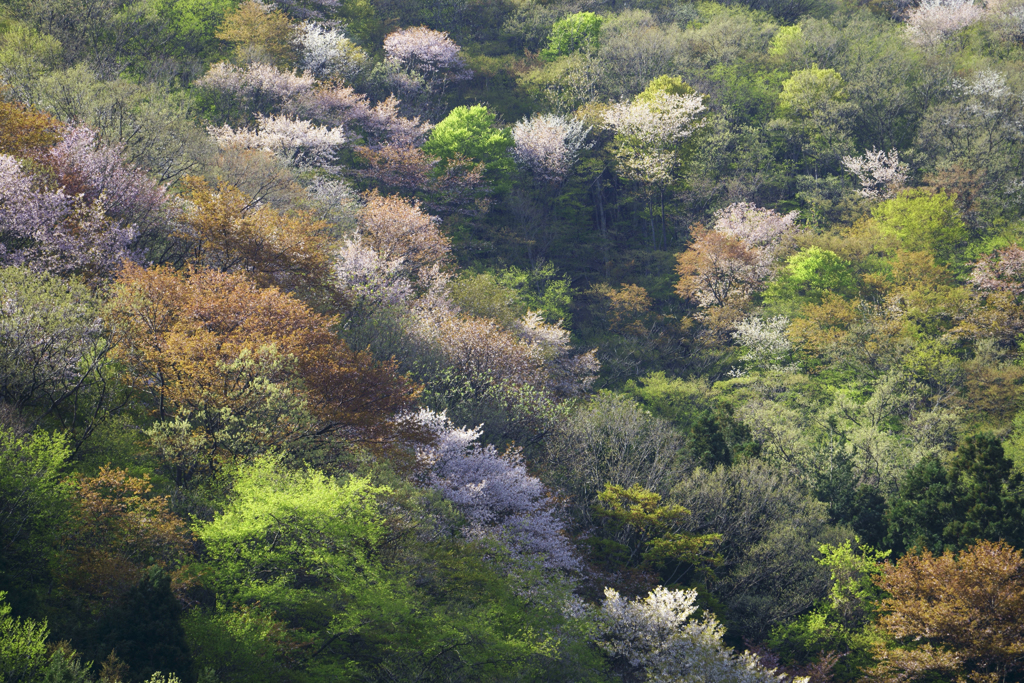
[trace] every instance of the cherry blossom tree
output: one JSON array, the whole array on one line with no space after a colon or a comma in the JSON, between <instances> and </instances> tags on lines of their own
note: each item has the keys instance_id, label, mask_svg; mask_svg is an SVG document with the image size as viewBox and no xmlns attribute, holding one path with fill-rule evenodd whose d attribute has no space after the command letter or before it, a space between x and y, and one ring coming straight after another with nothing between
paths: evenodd
<instances>
[{"instance_id":1,"label":"cherry blossom tree","mask_svg":"<svg viewBox=\"0 0 1024 683\"><path fill-rule=\"evenodd\" d=\"M446 71L458 72L465 68L465 64L460 54L461 49L447 34L421 26L396 31L385 37L383 46L386 58L395 62L403 67L424 74L430 74Z\"/></svg>"},{"instance_id":2,"label":"cherry blossom tree","mask_svg":"<svg viewBox=\"0 0 1024 683\"><path fill-rule=\"evenodd\" d=\"M609 654L623 659L647 681L654 683L674 683L678 681L691 681L696 683L781 683L789 678L762 666L757 657L748 651L738 655L722 643L725 629L710 612L705 612L701 620L693 619L699 610L696 589L671 590L658 586L644 599L628 600L611 588L605 588L605 600L600 609L606 630L597 642ZM808 678L797 678L793 683L807 683Z\"/></svg>"},{"instance_id":3,"label":"cherry blossom tree","mask_svg":"<svg viewBox=\"0 0 1024 683\"><path fill-rule=\"evenodd\" d=\"M358 238L346 240L336 254L335 267L336 288L346 297L353 308L371 309L404 305L413 298L413 289L404 267L402 258L386 259Z\"/></svg>"},{"instance_id":4,"label":"cherry blossom tree","mask_svg":"<svg viewBox=\"0 0 1024 683\"><path fill-rule=\"evenodd\" d=\"M86 202L102 201L106 216L123 228L134 224L140 233L149 232L165 220L168 199L165 188L147 176L143 170L129 165L124 160L125 148L102 143L94 131L84 126L77 126L66 130L61 141L52 148L42 162L52 168L65 194L75 194Z\"/></svg>"},{"instance_id":5,"label":"cherry blossom tree","mask_svg":"<svg viewBox=\"0 0 1024 683\"><path fill-rule=\"evenodd\" d=\"M974 4L973 0L924 0L907 15L907 35L912 42L928 46L937 44L950 35L982 19L986 13L982 6Z\"/></svg>"},{"instance_id":6,"label":"cherry blossom tree","mask_svg":"<svg viewBox=\"0 0 1024 683\"><path fill-rule=\"evenodd\" d=\"M420 109L433 115L441 113L436 98L444 94L450 84L471 78L472 73L466 66L460 54L461 48L444 33L421 26L399 30L388 35L384 41L385 62L384 66L387 84L405 97L417 102Z\"/></svg>"},{"instance_id":7,"label":"cherry blossom tree","mask_svg":"<svg viewBox=\"0 0 1024 683\"><path fill-rule=\"evenodd\" d=\"M300 49L303 66L307 71L318 77L335 75L350 78L360 71L366 59L365 53L350 41L343 33L315 22L307 22L300 27L294 41Z\"/></svg>"},{"instance_id":8,"label":"cherry blossom tree","mask_svg":"<svg viewBox=\"0 0 1024 683\"><path fill-rule=\"evenodd\" d=\"M407 266L414 269L443 263L448 260L451 250L450 239L439 230L439 219L423 212L417 203L410 203L397 195L383 196L374 190L363 195L365 205L358 218L358 226L364 240L385 260L402 259Z\"/></svg>"},{"instance_id":9,"label":"cherry blossom tree","mask_svg":"<svg viewBox=\"0 0 1024 683\"><path fill-rule=\"evenodd\" d=\"M779 251L792 245L792 239L797 229L795 221L800 212L796 211L785 214L779 214L771 209L761 208L751 203L740 202L715 212L713 228L716 232L738 239L748 248L759 249L768 257L774 257Z\"/></svg>"},{"instance_id":10,"label":"cherry blossom tree","mask_svg":"<svg viewBox=\"0 0 1024 683\"><path fill-rule=\"evenodd\" d=\"M515 124L512 129L512 135L515 142L512 152L513 156L518 163L541 179L557 183L565 178L577 161L579 153L585 146L585 139L590 130L582 121L572 120L553 114L545 114L526 118Z\"/></svg>"},{"instance_id":11,"label":"cherry blossom tree","mask_svg":"<svg viewBox=\"0 0 1024 683\"><path fill-rule=\"evenodd\" d=\"M784 361L794 347L786 335L786 330L790 322L786 316L777 316L767 319L751 315L738 324L731 336L743 350L740 358L748 369L759 371L781 371L790 370L794 366L785 366ZM743 375L741 371L734 370L730 373L733 377Z\"/></svg>"},{"instance_id":12,"label":"cherry blossom tree","mask_svg":"<svg viewBox=\"0 0 1024 683\"><path fill-rule=\"evenodd\" d=\"M843 156L842 161L845 170L857 177L861 187L859 192L864 198L875 199L890 199L904 186L908 176L907 164L900 162L898 150L894 149L887 153L883 150L873 149L861 157Z\"/></svg>"},{"instance_id":13,"label":"cherry blossom tree","mask_svg":"<svg viewBox=\"0 0 1024 683\"><path fill-rule=\"evenodd\" d=\"M614 104L605 115L605 122L613 128L620 137L620 145L616 154L626 176L631 179L648 183L669 183L681 160L674 148L688 138L700 124L697 116L706 110L700 95L680 95L657 91L647 98Z\"/></svg>"},{"instance_id":14,"label":"cherry blossom tree","mask_svg":"<svg viewBox=\"0 0 1024 683\"><path fill-rule=\"evenodd\" d=\"M243 100L246 111L266 112L312 89L315 83L313 75L308 71L301 76L290 71L284 71L272 65L261 63L254 63L241 68L226 62L219 62L210 67L207 73L194 84L198 87Z\"/></svg>"},{"instance_id":15,"label":"cherry blossom tree","mask_svg":"<svg viewBox=\"0 0 1024 683\"><path fill-rule=\"evenodd\" d=\"M355 92L352 87L341 85L325 85L302 93L285 104L284 110L293 115L314 120L332 127L343 127L358 126L371 144L376 146L386 141L390 144L402 146L417 146L422 144L431 128L430 124L421 122L418 117L408 118L399 115L400 101L394 97L389 97L374 105L370 104L366 95Z\"/></svg>"},{"instance_id":16,"label":"cherry blossom tree","mask_svg":"<svg viewBox=\"0 0 1024 683\"><path fill-rule=\"evenodd\" d=\"M712 230L697 226L693 231L694 240L687 251L677 257L677 273L682 276L675 290L682 296L693 299L704 311L698 316L711 322L721 317L721 322L732 325L739 316L740 310L756 292L762 291L773 275L777 258L791 246L796 227L797 212L781 215L769 209L760 208L748 203L735 203L717 212Z\"/></svg>"},{"instance_id":17,"label":"cherry blossom tree","mask_svg":"<svg viewBox=\"0 0 1024 683\"><path fill-rule=\"evenodd\" d=\"M82 273L91 276L102 276L115 272L122 260L133 255L131 245L137 235L136 226L120 224L106 215L102 195L90 201L82 195L66 194L63 188L53 191L37 188L38 182L23 170L21 163L13 157L0 154L0 263L7 265L23 265L31 269L56 274Z\"/></svg>"},{"instance_id":18,"label":"cherry blossom tree","mask_svg":"<svg viewBox=\"0 0 1024 683\"><path fill-rule=\"evenodd\" d=\"M566 536L563 522L558 517L551 496L539 479L528 474L520 449L512 448L500 454L493 445L481 446L477 441L482 434L482 429L456 428L445 414L424 409L417 414L418 420L435 435L436 444L418 449L419 461L428 468L423 480L457 506L467 518L468 525L464 533L470 538L489 538L501 543L515 556L542 555L545 567L569 571L579 571L580 562Z\"/></svg>"},{"instance_id":19,"label":"cherry blossom tree","mask_svg":"<svg viewBox=\"0 0 1024 683\"><path fill-rule=\"evenodd\" d=\"M985 255L976 263L968 281L979 290L1007 292L1014 295L1024 294L1024 249L1017 245L1013 244L994 253Z\"/></svg>"},{"instance_id":20,"label":"cherry blossom tree","mask_svg":"<svg viewBox=\"0 0 1024 683\"><path fill-rule=\"evenodd\" d=\"M257 114L257 130L245 128L234 129L229 126L209 127L209 131L222 149L261 149L278 155L294 166L303 167L327 167L335 158L335 147L344 143L347 139L342 129L319 126L307 120L293 119L286 116L264 116Z\"/></svg>"}]
</instances>

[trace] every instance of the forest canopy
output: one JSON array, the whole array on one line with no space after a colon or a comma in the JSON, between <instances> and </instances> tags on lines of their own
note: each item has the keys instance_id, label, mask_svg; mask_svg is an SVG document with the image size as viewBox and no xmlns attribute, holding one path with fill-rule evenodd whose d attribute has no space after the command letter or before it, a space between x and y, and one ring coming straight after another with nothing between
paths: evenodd
<instances>
[{"instance_id":1,"label":"forest canopy","mask_svg":"<svg viewBox=\"0 0 1024 683\"><path fill-rule=\"evenodd\" d=\"M853 683L1024 682L1024 2L1020 0L444 0L12 0L0 4L0 683L673 682Z\"/></svg>"}]
</instances>

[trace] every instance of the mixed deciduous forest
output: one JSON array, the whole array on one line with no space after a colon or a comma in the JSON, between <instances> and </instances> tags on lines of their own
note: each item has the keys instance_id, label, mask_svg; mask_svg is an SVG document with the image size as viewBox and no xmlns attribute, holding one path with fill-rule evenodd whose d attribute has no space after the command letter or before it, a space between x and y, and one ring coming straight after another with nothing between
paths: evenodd
<instances>
[{"instance_id":1,"label":"mixed deciduous forest","mask_svg":"<svg viewBox=\"0 0 1024 683\"><path fill-rule=\"evenodd\" d=\"M0 4L0 683L674 682L743 683L1024 682L1024 1L1007 0L279 0L3 0Z\"/></svg>"}]
</instances>

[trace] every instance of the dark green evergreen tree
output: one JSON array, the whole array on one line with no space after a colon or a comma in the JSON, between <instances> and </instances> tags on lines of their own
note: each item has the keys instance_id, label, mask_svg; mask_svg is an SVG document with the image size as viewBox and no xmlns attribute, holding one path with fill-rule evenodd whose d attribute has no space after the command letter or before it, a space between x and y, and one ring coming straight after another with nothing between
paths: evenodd
<instances>
[{"instance_id":1,"label":"dark green evergreen tree","mask_svg":"<svg viewBox=\"0 0 1024 683\"><path fill-rule=\"evenodd\" d=\"M990 436L981 435L969 438L961 446L947 468L935 458L926 458L909 472L902 483L899 495L892 501L886 516L888 531L885 543L899 553L915 548L926 548L936 553L963 548L977 540L1002 540L1017 547L1024 541L1024 482L1004 453L1000 441Z\"/></svg>"},{"instance_id":2,"label":"dark green evergreen tree","mask_svg":"<svg viewBox=\"0 0 1024 683\"><path fill-rule=\"evenodd\" d=\"M118 658L130 667L132 681L145 681L155 672L174 673L185 682L194 681L193 662L180 619L181 608L170 587L170 578L164 570L155 566L148 570L120 604L106 613L98 624L95 651L99 654L115 651Z\"/></svg>"}]
</instances>

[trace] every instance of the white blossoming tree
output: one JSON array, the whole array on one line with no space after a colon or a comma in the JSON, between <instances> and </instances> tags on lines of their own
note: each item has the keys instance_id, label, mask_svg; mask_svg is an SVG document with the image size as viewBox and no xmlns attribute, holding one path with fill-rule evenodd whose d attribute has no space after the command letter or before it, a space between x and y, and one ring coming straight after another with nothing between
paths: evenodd
<instances>
[{"instance_id":1,"label":"white blossoming tree","mask_svg":"<svg viewBox=\"0 0 1024 683\"><path fill-rule=\"evenodd\" d=\"M303 67L317 77L338 76L350 78L358 73L363 67L366 61L366 54L341 32L315 22L307 22L301 26L295 38L295 42L301 53Z\"/></svg>"},{"instance_id":2,"label":"white blossoming tree","mask_svg":"<svg viewBox=\"0 0 1024 683\"><path fill-rule=\"evenodd\" d=\"M950 35L982 19L986 13L984 7L969 0L924 0L907 15L907 34L909 39L916 44L927 46L935 45Z\"/></svg>"},{"instance_id":3,"label":"white blossoming tree","mask_svg":"<svg viewBox=\"0 0 1024 683\"><path fill-rule=\"evenodd\" d=\"M762 666L751 652L736 654L721 641L725 630L713 615L706 613L699 619L692 618L698 613L696 590L669 590L659 585L644 599L631 600L624 598L615 590L606 587L601 613L606 630L597 643L610 655L625 661L649 683L780 683L788 678ZM807 683L807 678L795 679L794 683Z\"/></svg>"},{"instance_id":4,"label":"white blossoming tree","mask_svg":"<svg viewBox=\"0 0 1024 683\"><path fill-rule=\"evenodd\" d=\"M229 126L212 127L208 130L222 149L259 149L273 153L283 158L290 164L301 167L326 167L334 160L335 147L344 143L346 138L342 129L316 125L309 121L273 115L266 117L257 114L257 130L246 128L233 129Z\"/></svg>"},{"instance_id":5,"label":"white blossoming tree","mask_svg":"<svg viewBox=\"0 0 1024 683\"><path fill-rule=\"evenodd\" d=\"M526 118L513 125L512 132L514 143L512 154L517 163L543 180L556 183L561 181L567 176L578 159L580 151L585 148L585 139L590 130L582 121L573 120L554 114L545 114Z\"/></svg>"},{"instance_id":6,"label":"white blossoming tree","mask_svg":"<svg viewBox=\"0 0 1024 683\"><path fill-rule=\"evenodd\" d=\"M898 150L894 149L887 153L883 150L877 150L873 148L860 157L843 156L842 162L845 169L857 178L861 186L859 193L865 198L874 199L888 199L893 197L904 185L908 177L908 169L906 164L900 161Z\"/></svg>"}]
</instances>

